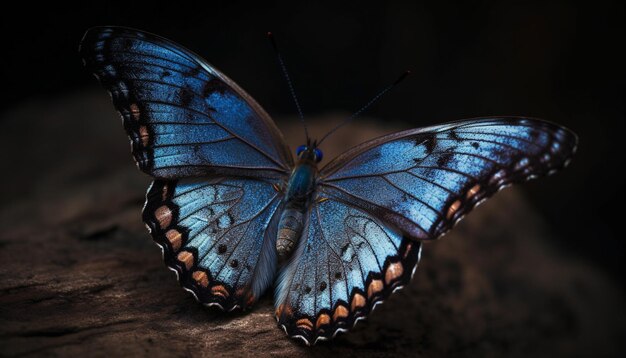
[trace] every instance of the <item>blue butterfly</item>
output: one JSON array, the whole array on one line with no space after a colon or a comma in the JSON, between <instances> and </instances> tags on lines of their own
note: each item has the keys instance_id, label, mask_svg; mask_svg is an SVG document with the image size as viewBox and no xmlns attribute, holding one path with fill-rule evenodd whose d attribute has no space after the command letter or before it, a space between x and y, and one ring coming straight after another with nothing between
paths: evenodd
<instances>
[{"instance_id":1,"label":"blue butterfly","mask_svg":"<svg viewBox=\"0 0 626 358\"><path fill-rule=\"evenodd\" d=\"M142 217L157 244L163 249L165 264L177 273L180 283L202 303L229 311L249 308L274 283L276 319L290 337L298 337L308 344L334 337L368 315L376 305L409 282L420 258L421 241L439 238L476 205L509 184L552 173L566 165L576 149L577 136L561 126L536 119L513 117L481 118L404 131L380 137L356 146L318 169L323 153L314 141L297 148L295 162L279 130L260 105L231 80L195 54L166 39L140 31L112 26L90 29L83 38L80 51L85 63L111 94L115 107L121 114L138 168L155 179L148 190Z\"/></svg>"}]
</instances>

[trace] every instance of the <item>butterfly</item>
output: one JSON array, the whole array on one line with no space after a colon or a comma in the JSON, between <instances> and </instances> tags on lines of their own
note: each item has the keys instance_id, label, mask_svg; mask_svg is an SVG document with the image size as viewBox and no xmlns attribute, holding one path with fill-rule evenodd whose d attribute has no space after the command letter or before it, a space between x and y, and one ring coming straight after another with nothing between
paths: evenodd
<instances>
[{"instance_id":1,"label":"butterfly","mask_svg":"<svg viewBox=\"0 0 626 358\"><path fill-rule=\"evenodd\" d=\"M142 217L155 242L162 248L165 264L176 273L183 288L192 293L199 302L228 311L248 309L274 285L277 322L290 337L299 338L308 345L334 337L368 316L374 307L410 281L419 260L422 241L439 238L474 207L507 185L554 172L566 166L576 149L577 135L562 126L536 119L517 117L480 118L403 131L379 137L352 148L320 168L323 153L317 143L309 140L292 154L277 127L261 106L235 83L197 55L169 40L141 31L117 27L100 27L87 30L79 49L85 64L111 95L130 140L133 156L139 169L154 178L147 193Z\"/></svg>"}]
</instances>

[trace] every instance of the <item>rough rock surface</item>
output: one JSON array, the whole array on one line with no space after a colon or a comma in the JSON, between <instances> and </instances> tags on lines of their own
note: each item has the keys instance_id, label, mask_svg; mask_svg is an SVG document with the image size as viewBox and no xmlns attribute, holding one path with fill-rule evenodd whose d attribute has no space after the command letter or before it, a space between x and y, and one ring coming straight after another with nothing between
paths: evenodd
<instances>
[{"instance_id":1,"label":"rough rock surface","mask_svg":"<svg viewBox=\"0 0 626 358\"><path fill-rule=\"evenodd\" d=\"M551 245L551 233L517 190L507 189L470 214L458 227L441 240L425 245L422 261L411 283L378 308L367 320L332 342L309 348L287 338L274 322L271 293L251 311L243 314L227 314L203 307L179 287L173 274L162 264L159 250L152 242L139 216L149 179L135 170L121 126L106 97L89 93L56 100L25 103L0 118L0 138L5 169L0 190L5 199L0 206L0 356L120 356L124 355L179 356L311 355L318 356L497 356L616 356L624 347L625 317L623 289L585 261L565 256ZM337 134L325 158L333 157L332 152L390 130L364 120ZM302 135L298 125L282 125L294 146ZM322 132L333 119L313 119L315 131ZM20 139L24 146L9 146Z\"/></svg>"}]
</instances>

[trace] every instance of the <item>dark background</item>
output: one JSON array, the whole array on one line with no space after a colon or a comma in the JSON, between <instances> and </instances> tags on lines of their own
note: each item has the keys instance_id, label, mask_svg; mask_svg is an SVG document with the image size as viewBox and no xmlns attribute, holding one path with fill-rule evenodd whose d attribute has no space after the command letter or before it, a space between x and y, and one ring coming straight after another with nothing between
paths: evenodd
<instances>
[{"instance_id":1,"label":"dark background","mask_svg":"<svg viewBox=\"0 0 626 358\"><path fill-rule=\"evenodd\" d=\"M618 277L624 268L624 245L617 232L624 202L623 177L617 173L623 165L624 93L624 7L622 2L556 1L476 1L460 5L444 0L421 5L414 2L339 3L294 4L290 1L241 4L231 2L193 3L180 1L163 4L120 3L116 5L93 3L78 6L19 4L1 14L2 37L0 110L5 111L33 100L55 100L67 94L99 86L83 68L76 50L84 30L95 25L125 25L160 34L194 50L235 80L275 117L292 116L295 111L264 33L274 31L284 54L306 115L355 110L407 68L414 74L366 114L408 128L470 117L494 115L525 115L543 118L568 126L580 135L579 151L571 167L562 174L523 186L535 206L551 224L560 250L585 258ZM13 148L28 142L28 132L2 145Z\"/></svg>"}]
</instances>

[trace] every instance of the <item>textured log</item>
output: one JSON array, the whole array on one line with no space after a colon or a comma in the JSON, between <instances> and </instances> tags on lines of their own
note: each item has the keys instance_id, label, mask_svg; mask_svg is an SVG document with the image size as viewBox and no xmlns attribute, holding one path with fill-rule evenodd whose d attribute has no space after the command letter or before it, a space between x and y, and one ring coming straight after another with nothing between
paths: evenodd
<instances>
[{"instance_id":1,"label":"textured log","mask_svg":"<svg viewBox=\"0 0 626 358\"><path fill-rule=\"evenodd\" d=\"M369 319L335 341L309 348L287 338L274 322L271 293L246 314L227 314L203 307L179 287L173 274L162 265L159 249L153 244L139 217L149 179L135 169L120 125L106 98L98 92L50 102L29 103L1 116L0 139L4 152L0 243L0 355L120 356L125 355L212 356L219 353L232 356L313 354L327 357L348 355L475 356L603 356L615 354L624 347L624 295L621 287L585 262L565 255L551 244L550 231L517 190L507 189L469 215L457 228L441 240L425 245L423 258L411 284L375 310ZM381 127L362 119L341 132L332 141L336 147L324 154L331 159L333 151L382 133ZM294 146L302 136L297 125L282 125ZM331 124L332 118L312 119L314 130L321 132Z\"/></svg>"}]
</instances>

